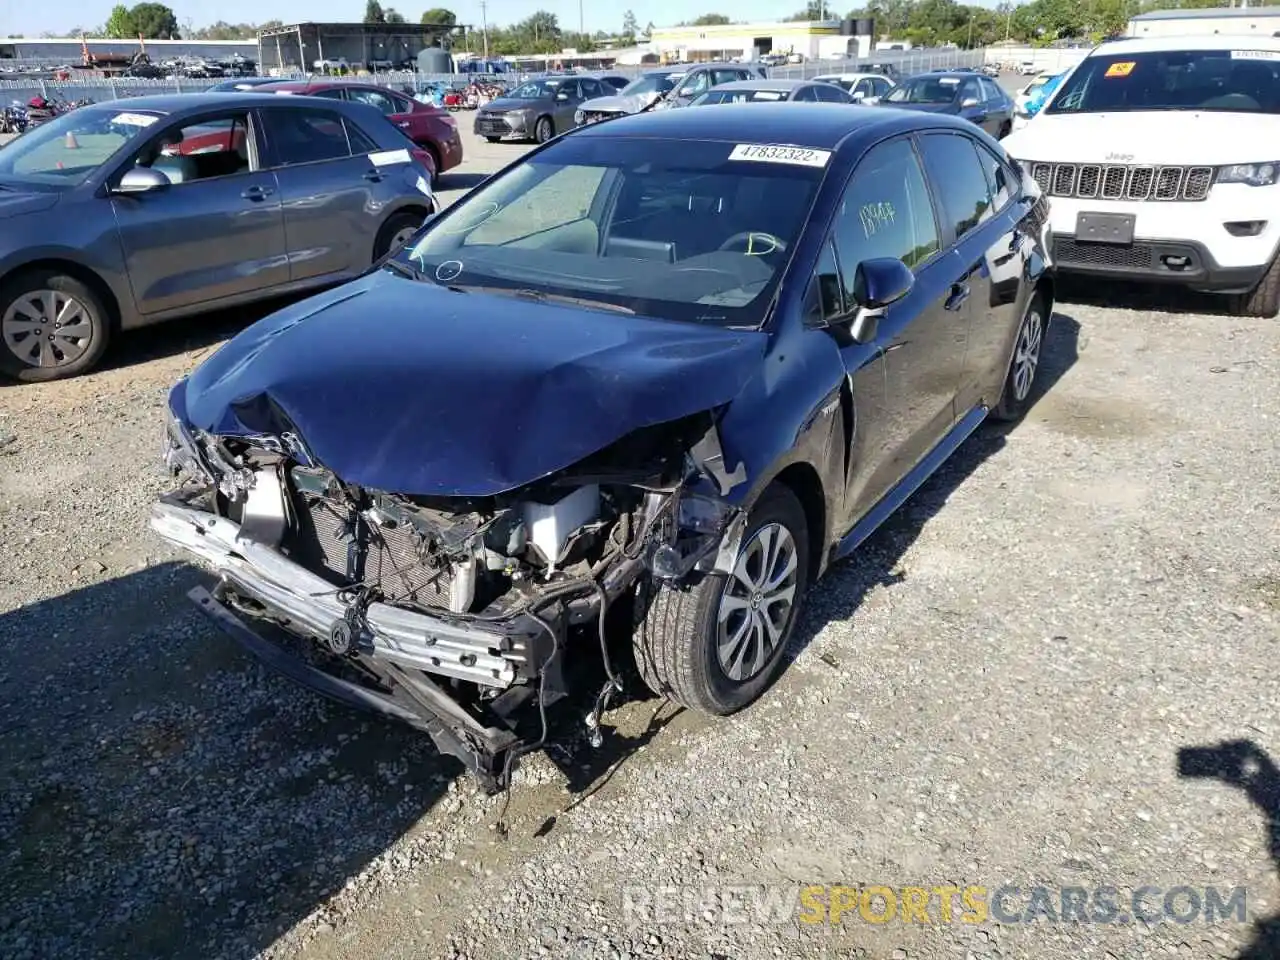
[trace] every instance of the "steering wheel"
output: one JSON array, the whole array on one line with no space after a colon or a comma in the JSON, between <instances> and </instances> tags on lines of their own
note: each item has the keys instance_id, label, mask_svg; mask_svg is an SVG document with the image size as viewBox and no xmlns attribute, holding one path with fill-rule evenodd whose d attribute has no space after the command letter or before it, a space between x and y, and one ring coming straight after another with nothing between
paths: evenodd
<instances>
[{"instance_id":1,"label":"steering wheel","mask_svg":"<svg viewBox=\"0 0 1280 960\"><path fill-rule=\"evenodd\" d=\"M728 251L741 244L745 246L743 253L748 256L765 256L778 252L785 252L786 244L783 240L772 234L761 231L744 231L735 234L728 238L717 248L721 252Z\"/></svg>"}]
</instances>

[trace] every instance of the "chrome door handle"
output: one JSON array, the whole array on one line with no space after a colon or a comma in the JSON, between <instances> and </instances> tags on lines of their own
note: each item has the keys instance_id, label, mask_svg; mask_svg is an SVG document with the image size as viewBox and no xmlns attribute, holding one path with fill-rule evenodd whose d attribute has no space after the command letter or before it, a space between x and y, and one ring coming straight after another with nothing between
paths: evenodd
<instances>
[{"instance_id":1,"label":"chrome door handle","mask_svg":"<svg viewBox=\"0 0 1280 960\"><path fill-rule=\"evenodd\" d=\"M257 185L249 187L242 192L241 196L246 199L254 201L259 201L268 197L274 193L274 189L266 186Z\"/></svg>"},{"instance_id":2,"label":"chrome door handle","mask_svg":"<svg viewBox=\"0 0 1280 960\"><path fill-rule=\"evenodd\" d=\"M944 304L944 308L949 311L957 311L968 299L970 292L969 284L965 282L958 282L952 285L950 294Z\"/></svg>"}]
</instances>

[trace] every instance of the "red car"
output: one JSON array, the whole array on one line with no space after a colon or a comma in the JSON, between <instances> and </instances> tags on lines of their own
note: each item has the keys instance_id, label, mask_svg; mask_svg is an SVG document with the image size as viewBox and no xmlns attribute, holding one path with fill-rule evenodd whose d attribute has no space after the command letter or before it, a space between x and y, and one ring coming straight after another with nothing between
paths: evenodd
<instances>
[{"instance_id":1,"label":"red car","mask_svg":"<svg viewBox=\"0 0 1280 960\"><path fill-rule=\"evenodd\" d=\"M252 92L302 95L367 103L378 109L402 130L412 141L429 154L433 185L440 174L459 166L463 159L463 147L455 118L447 111L433 105L420 102L402 94L377 85L339 80L317 79L308 81L283 81L258 85Z\"/></svg>"}]
</instances>

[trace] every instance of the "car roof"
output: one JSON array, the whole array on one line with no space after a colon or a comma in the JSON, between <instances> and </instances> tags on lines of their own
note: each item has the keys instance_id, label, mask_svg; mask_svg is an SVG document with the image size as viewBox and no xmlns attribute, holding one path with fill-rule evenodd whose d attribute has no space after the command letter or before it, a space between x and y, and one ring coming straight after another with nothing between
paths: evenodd
<instances>
[{"instance_id":1,"label":"car roof","mask_svg":"<svg viewBox=\"0 0 1280 960\"><path fill-rule=\"evenodd\" d=\"M931 78L944 78L948 77L963 78L971 78L977 74L973 71L940 69L936 70L928 71L913 75L912 79L924 77Z\"/></svg>"},{"instance_id":2,"label":"car roof","mask_svg":"<svg viewBox=\"0 0 1280 960\"><path fill-rule=\"evenodd\" d=\"M881 73L867 72L848 72L846 73L831 73L818 75L811 79L819 81L824 81L836 79L841 80L858 80L866 78L870 78L884 80L890 80Z\"/></svg>"},{"instance_id":3,"label":"car roof","mask_svg":"<svg viewBox=\"0 0 1280 960\"><path fill-rule=\"evenodd\" d=\"M1197 50L1259 50L1280 52L1280 38L1266 36L1244 35L1230 36L1199 33L1195 34L1112 40L1100 45L1089 52L1086 56L1117 56L1131 53L1170 52Z\"/></svg>"},{"instance_id":4,"label":"car roof","mask_svg":"<svg viewBox=\"0 0 1280 960\"><path fill-rule=\"evenodd\" d=\"M876 136L927 128L972 130L972 123L943 115L883 108L851 111L845 103L808 103L803 110L784 102L750 104L726 104L713 109L679 109L645 112L574 129L566 137L622 137L780 144L819 149L835 150L848 138L864 135ZM755 90L755 84L745 84Z\"/></svg>"},{"instance_id":5,"label":"car roof","mask_svg":"<svg viewBox=\"0 0 1280 960\"><path fill-rule=\"evenodd\" d=\"M181 94L168 94L125 98L112 101L104 101L87 105L79 110L98 110L114 112L152 112L177 117L218 107L229 106L243 109L254 106L279 105L282 99L275 93L260 93L250 91L223 91ZM330 107L336 104L341 108L342 101L326 100L325 104Z\"/></svg>"},{"instance_id":6,"label":"car roof","mask_svg":"<svg viewBox=\"0 0 1280 960\"><path fill-rule=\"evenodd\" d=\"M281 80L258 86L267 87L272 91L289 90L348 88L384 90L388 89L375 84L366 82L346 80L339 78L310 78L303 80Z\"/></svg>"},{"instance_id":7,"label":"car roof","mask_svg":"<svg viewBox=\"0 0 1280 960\"><path fill-rule=\"evenodd\" d=\"M722 84L718 84L708 92L723 90L768 90L784 92L792 91L802 85L812 84L812 80L792 79L752 79L727 82Z\"/></svg>"}]
</instances>

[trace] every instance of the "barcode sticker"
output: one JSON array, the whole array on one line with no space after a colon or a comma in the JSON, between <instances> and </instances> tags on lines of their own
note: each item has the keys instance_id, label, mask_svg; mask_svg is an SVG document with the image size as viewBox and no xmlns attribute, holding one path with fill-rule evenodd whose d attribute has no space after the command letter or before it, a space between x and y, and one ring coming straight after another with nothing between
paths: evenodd
<instances>
[{"instance_id":1,"label":"barcode sticker","mask_svg":"<svg viewBox=\"0 0 1280 960\"><path fill-rule=\"evenodd\" d=\"M788 164L820 168L825 167L831 156L831 151L807 148L777 145L739 144L734 147L729 156L729 160Z\"/></svg>"},{"instance_id":2,"label":"barcode sticker","mask_svg":"<svg viewBox=\"0 0 1280 960\"><path fill-rule=\"evenodd\" d=\"M398 164L402 164L411 162L411 158L407 149L377 152L368 154L371 163L376 167Z\"/></svg>"},{"instance_id":3,"label":"barcode sticker","mask_svg":"<svg viewBox=\"0 0 1280 960\"><path fill-rule=\"evenodd\" d=\"M115 115L112 119L112 123L130 126L146 127L156 122L157 117L143 114L125 112Z\"/></svg>"},{"instance_id":4,"label":"barcode sticker","mask_svg":"<svg viewBox=\"0 0 1280 960\"><path fill-rule=\"evenodd\" d=\"M1280 60L1280 51L1260 50L1231 50L1230 55L1231 59L1263 60L1270 61Z\"/></svg>"}]
</instances>

